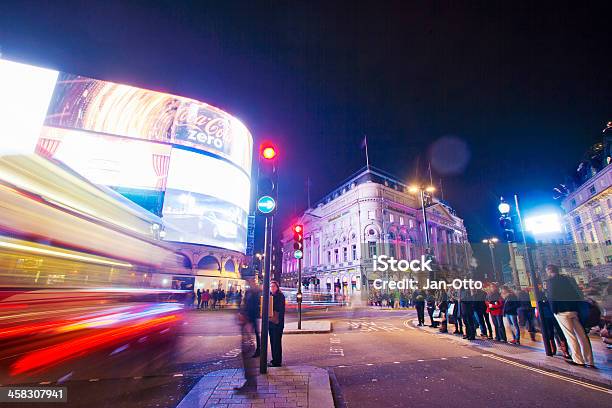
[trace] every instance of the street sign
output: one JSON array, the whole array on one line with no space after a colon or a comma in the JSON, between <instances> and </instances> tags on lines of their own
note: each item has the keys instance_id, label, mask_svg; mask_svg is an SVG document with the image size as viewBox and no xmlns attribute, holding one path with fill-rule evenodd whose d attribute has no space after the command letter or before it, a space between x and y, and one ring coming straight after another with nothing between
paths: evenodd
<instances>
[{"instance_id":1,"label":"street sign","mask_svg":"<svg viewBox=\"0 0 612 408\"><path fill-rule=\"evenodd\" d=\"M259 198L257 202L257 207L258 211L264 214L268 214L272 212L273 212L276 207L276 201L271 197L266 195Z\"/></svg>"},{"instance_id":2,"label":"street sign","mask_svg":"<svg viewBox=\"0 0 612 408\"><path fill-rule=\"evenodd\" d=\"M299 259L301 259L303 256L303 252L300 250L295 250L294 253L294 258Z\"/></svg>"}]
</instances>

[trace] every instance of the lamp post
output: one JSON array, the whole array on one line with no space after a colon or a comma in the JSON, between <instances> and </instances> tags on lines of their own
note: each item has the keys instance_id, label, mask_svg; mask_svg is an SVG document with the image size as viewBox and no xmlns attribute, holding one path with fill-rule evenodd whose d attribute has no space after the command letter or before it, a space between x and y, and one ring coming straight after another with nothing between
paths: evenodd
<instances>
[{"instance_id":1,"label":"lamp post","mask_svg":"<svg viewBox=\"0 0 612 408\"><path fill-rule=\"evenodd\" d=\"M422 213L425 242L425 255L428 259L432 258L431 244L430 233L428 224L426 208L427 200L431 198L431 194L435 191L435 187L431 186L432 185L427 186L416 184L414 184L409 187L409 192L414 194L419 192L419 195ZM433 272L431 272L429 278L432 279Z\"/></svg>"},{"instance_id":2,"label":"lamp post","mask_svg":"<svg viewBox=\"0 0 612 408\"><path fill-rule=\"evenodd\" d=\"M501 280L498 276L496 266L495 256L494 252L495 244L499 241L497 237L492 237L490 238L484 239L481 241L485 244L488 244L489 249L493 268L493 276L492 276L494 280L501 281Z\"/></svg>"}]
</instances>

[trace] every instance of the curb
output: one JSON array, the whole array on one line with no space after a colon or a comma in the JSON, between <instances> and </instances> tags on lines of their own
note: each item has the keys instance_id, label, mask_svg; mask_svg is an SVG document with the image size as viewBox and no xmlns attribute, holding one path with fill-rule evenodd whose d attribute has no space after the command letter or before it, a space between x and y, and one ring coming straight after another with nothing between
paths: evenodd
<instances>
[{"instance_id":1,"label":"curb","mask_svg":"<svg viewBox=\"0 0 612 408\"><path fill-rule=\"evenodd\" d=\"M323 328L308 328L309 324L308 321L302 323L303 327L305 324L306 328L299 330L296 328L287 328L287 324L283 332L284 335L289 334L310 334L325 333L329 333L333 331L333 326L331 321L323 321L321 326L328 326ZM289 324L293 325L294 321Z\"/></svg>"},{"instance_id":2,"label":"curb","mask_svg":"<svg viewBox=\"0 0 612 408\"><path fill-rule=\"evenodd\" d=\"M462 343L486 352L492 354L511 359L518 362L538 368L572 376L580 379L594 382L608 386L612 386L612 376L602 374L606 377L602 378L592 373L581 371L586 369L580 369L575 371L570 368L564 368L549 364L543 361L538 361L522 358L520 354L513 354L500 350L492 348L485 348L479 345L455 336L451 335L448 338L454 341ZM411 320L410 323L414 328L430 334L437 334L437 333L424 327L419 327L414 323L418 320Z\"/></svg>"}]
</instances>

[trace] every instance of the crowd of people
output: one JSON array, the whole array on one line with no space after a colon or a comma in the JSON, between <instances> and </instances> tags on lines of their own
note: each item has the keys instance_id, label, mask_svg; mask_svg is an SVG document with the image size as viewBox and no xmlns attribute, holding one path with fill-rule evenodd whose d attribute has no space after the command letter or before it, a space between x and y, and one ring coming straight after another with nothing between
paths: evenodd
<instances>
[{"instance_id":1,"label":"crowd of people","mask_svg":"<svg viewBox=\"0 0 612 408\"><path fill-rule=\"evenodd\" d=\"M550 265L546 268L547 276L544 292L539 304L542 315L542 328L538 323L536 307L530 293L524 290L513 290L510 286L491 283L483 289L414 290L410 293L397 291L390 293L372 293L369 300L370 305L393 308L408 307L416 307L418 326L425 326L425 312L427 312L430 327L438 328L442 333L449 333L449 327L454 326L452 334L459 335L468 340L475 340L478 336L484 339L516 345L521 345L521 327L525 328L531 340L536 341L537 331L546 332L552 354L560 353L569 364L594 367L593 354L590 341L587 334L591 328L600 324L601 313L593 300L585 299L574 279L560 274L558 266Z\"/></svg>"},{"instance_id":2,"label":"crowd of people","mask_svg":"<svg viewBox=\"0 0 612 408\"><path fill-rule=\"evenodd\" d=\"M232 304L239 305L242 303L243 293L242 289L236 290L231 289L226 292L224 289L214 289L211 293L210 289L202 290L198 288L195 293L195 300L197 302L193 305L198 309L209 309L213 310L217 309L221 309L226 306Z\"/></svg>"}]
</instances>

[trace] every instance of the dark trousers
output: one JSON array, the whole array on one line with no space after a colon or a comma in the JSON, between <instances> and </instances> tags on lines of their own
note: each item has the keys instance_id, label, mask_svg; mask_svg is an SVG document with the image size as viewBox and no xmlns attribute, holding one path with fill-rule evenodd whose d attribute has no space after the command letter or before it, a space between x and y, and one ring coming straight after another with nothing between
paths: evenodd
<instances>
[{"instance_id":1,"label":"dark trousers","mask_svg":"<svg viewBox=\"0 0 612 408\"><path fill-rule=\"evenodd\" d=\"M241 352L246 382L245 386L255 387L257 383L256 379L257 377L257 372L256 359L252 358L253 352L253 344L252 339L253 331L253 327L250 323L241 324Z\"/></svg>"},{"instance_id":2,"label":"dark trousers","mask_svg":"<svg viewBox=\"0 0 612 408\"><path fill-rule=\"evenodd\" d=\"M476 309L474 313L477 320L477 324L478 324L482 335L487 336L487 327L485 323L484 316L484 311L481 309Z\"/></svg>"},{"instance_id":3,"label":"dark trousers","mask_svg":"<svg viewBox=\"0 0 612 408\"><path fill-rule=\"evenodd\" d=\"M488 330L488 335L490 338L493 337L493 332L492 325L490 320L489 313L485 312L484 311L483 316L484 320Z\"/></svg>"},{"instance_id":4,"label":"dark trousers","mask_svg":"<svg viewBox=\"0 0 612 408\"><path fill-rule=\"evenodd\" d=\"M463 320L465 325L466 335L468 339L475 339L476 331L476 323L474 317L474 312L473 308L463 306Z\"/></svg>"},{"instance_id":5,"label":"dark trousers","mask_svg":"<svg viewBox=\"0 0 612 408\"><path fill-rule=\"evenodd\" d=\"M208 309L209 302L210 301L207 300L203 301L203 308Z\"/></svg>"},{"instance_id":6,"label":"dark trousers","mask_svg":"<svg viewBox=\"0 0 612 408\"><path fill-rule=\"evenodd\" d=\"M270 347L271 345L272 363L275 365L282 365L282 343L283 327L271 323L269 327Z\"/></svg>"},{"instance_id":7,"label":"dark trousers","mask_svg":"<svg viewBox=\"0 0 612 408\"><path fill-rule=\"evenodd\" d=\"M425 325L424 324L424 308L425 308L424 304L415 303L417 304L415 305L417 313L418 319L419 324Z\"/></svg>"},{"instance_id":8,"label":"dark trousers","mask_svg":"<svg viewBox=\"0 0 612 408\"><path fill-rule=\"evenodd\" d=\"M434 322L433 313L435 309L436 308L431 307L427 307L428 314L430 319L430 326L432 327L436 327L438 323Z\"/></svg>"},{"instance_id":9,"label":"dark trousers","mask_svg":"<svg viewBox=\"0 0 612 408\"><path fill-rule=\"evenodd\" d=\"M507 341L505 327L502 315L492 315L493 321L495 328L495 336L496 340L501 341Z\"/></svg>"},{"instance_id":10,"label":"dark trousers","mask_svg":"<svg viewBox=\"0 0 612 408\"><path fill-rule=\"evenodd\" d=\"M519 314L522 318L523 322L522 322L527 328L529 333L536 333L535 320L535 315L533 309L534 308L519 308L518 310Z\"/></svg>"},{"instance_id":11,"label":"dark trousers","mask_svg":"<svg viewBox=\"0 0 612 408\"><path fill-rule=\"evenodd\" d=\"M201 298L198 298L197 301L197 307L198 309L201 308L202 302Z\"/></svg>"},{"instance_id":12,"label":"dark trousers","mask_svg":"<svg viewBox=\"0 0 612 408\"><path fill-rule=\"evenodd\" d=\"M252 330L254 333L256 340L256 347L255 354L258 354L260 351L260 344L261 340L260 339L259 328L257 319L250 321L251 327L252 325Z\"/></svg>"}]
</instances>

